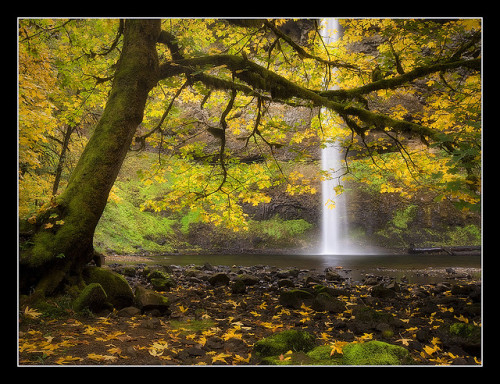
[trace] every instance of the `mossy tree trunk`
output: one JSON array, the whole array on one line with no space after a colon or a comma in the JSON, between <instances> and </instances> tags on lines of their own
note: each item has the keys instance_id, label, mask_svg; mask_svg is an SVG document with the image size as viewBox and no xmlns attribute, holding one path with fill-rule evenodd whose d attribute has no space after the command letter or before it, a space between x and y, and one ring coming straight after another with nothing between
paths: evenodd
<instances>
[{"instance_id":1,"label":"mossy tree trunk","mask_svg":"<svg viewBox=\"0 0 500 384\"><path fill-rule=\"evenodd\" d=\"M66 280L72 284L79 283L81 268L93 258L93 237L95 228L106 205L107 199L128 150L137 127L142 121L147 95L157 82L158 62L156 44L160 31L160 20L127 20L125 23L123 48L118 62L112 87L104 112L78 163L71 176L66 189L53 203L52 207L37 218L32 239L29 248L24 247L20 255L20 271L21 293L35 288L35 297L43 297L52 293Z\"/></svg>"}]
</instances>

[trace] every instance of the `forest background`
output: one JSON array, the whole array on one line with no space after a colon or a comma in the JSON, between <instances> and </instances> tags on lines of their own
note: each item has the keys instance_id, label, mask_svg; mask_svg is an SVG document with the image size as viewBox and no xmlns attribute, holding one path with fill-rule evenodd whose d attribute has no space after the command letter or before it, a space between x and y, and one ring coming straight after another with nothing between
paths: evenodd
<instances>
[{"instance_id":1,"label":"forest background","mask_svg":"<svg viewBox=\"0 0 500 384\"><path fill-rule=\"evenodd\" d=\"M219 52L242 56L308 88L324 89L323 94L352 107L384 114L392 119L429 128L418 133L383 126L377 122L320 109L314 104L291 99L276 88L273 94L246 89L241 82L235 97L215 84L215 77L228 83L244 71L224 63L183 76L169 77L150 93L144 116L95 233L94 244L98 251L124 253L167 252L182 250L247 249L315 246L321 208L317 191L322 178L338 178L338 193L348 190L351 197L348 213L353 224L352 235L360 242L369 241L379 246L404 248L413 242L429 245L468 245L480 243L481 171L481 76L477 60L481 53L481 20L342 19L343 37L335 46L325 47L319 36L320 25L314 20L267 20L262 26L212 19L172 19L162 21L162 28L175 34L175 40L185 57L201 57ZM116 19L67 20L61 19L19 19L19 218L31 222L48 208L66 184L106 105L122 43L123 22ZM340 141L348 153L346 167L331 175L318 172L319 149L326 141ZM64 225L64 219L54 216L45 229ZM175 48L160 52L161 58L175 60ZM448 66L421 74L417 71L439 64ZM341 90L328 91L328 84L341 84ZM227 135L221 140L221 127Z\"/></svg>"}]
</instances>

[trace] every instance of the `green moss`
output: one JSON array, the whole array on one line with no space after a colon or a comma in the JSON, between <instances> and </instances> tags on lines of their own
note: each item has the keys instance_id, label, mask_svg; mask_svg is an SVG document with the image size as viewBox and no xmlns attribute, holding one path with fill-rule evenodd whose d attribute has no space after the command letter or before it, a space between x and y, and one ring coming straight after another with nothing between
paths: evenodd
<instances>
[{"instance_id":1,"label":"green moss","mask_svg":"<svg viewBox=\"0 0 500 384\"><path fill-rule=\"evenodd\" d=\"M265 357L283 354L291 350L295 352L300 351L306 352L310 350L314 347L314 336L305 331L297 330L287 330L271 335L271 336L258 341L254 346L254 352L257 357Z\"/></svg>"},{"instance_id":2,"label":"green moss","mask_svg":"<svg viewBox=\"0 0 500 384\"><path fill-rule=\"evenodd\" d=\"M29 251L30 258L29 263L31 267L35 268L40 266L49 261L56 256L53 248L54 240L54 236L52 233L43 231L36 234L33 239L34 247Z\"/></svg>"},{"instance_id":3,"label":"green moss","mask_svg":"<svg viewBox=\"0 0 500 384\"><path fill-rule=\"evenodd\" d=\"M481 328L478 326L472 324L468 324L460 322L450 324L449 332L453 335L459 336L474 342L480 342L481 334Z\"/></svg>"},{"instance_id":4,"label":"green moss","mask_svg":"<svg viewBox=\"0 0 500 384\"><path fill-rule=\"evenodd\" d=\"M75 300L73 304L73 308L77 311L81 311L87 308L92 311L96 311L106 306L106 302L107 296L103 288L99 283L93 283L86 286L80 294Z\"/></svg>"},{"instance_id":5,"label":"green moss","mask_svg":"<svg viewBox=\"0 0 500 384\"><path fill-rule=\"evenodd\" d=\"M382 311L378 311L370 307L366 306L358 306L353 310L353 314L357 320L366 322L385 323L391 323L394 318L391 313L386 312Z\"/></svg>"},{"instance_id":6,"label":"green moss","mask_svg":"<svg viewBox=\"0 0 500 384\"><path fill-rule=\"evenodd\" d=\"M400 346L394 345L379 341L374 340L364 343L353 343L349 344L343 348L343 354L342 363L345 365L406 365L411 363L411 359L407 350Z\"/></svg>"},{"instance_id":7,"label":"green moss","mask_svg":"<svg viewBox=\"0 0 500 384\"><path fill-rule=\"evenodd\" d=\"M107 269L98 267L89 266L84 271L84 278L87 284L95 283L99 283L107 294L109 302L118 309L132 305L134 298L132 290L124 277Z\"/></svg>"},{"instance_id":8,"label":"green moss","mask_svg":"<svg viewBox=\"0 0 500 384\"><path fill-rule=\"evenodd\" d=\"M251 233L269 236L268 237L272 240L285 240L287 241L303 234L312 227L312 224L303 219L291 220L284 220L277 215L268 220L258 221L250 221L249 225Z\"/></svg>"},{"instance_id":9,"label":"green moss","mask_svg":"<svg viewBox=\"0 0 500 384\"><path fill-rule=\"evenodd\" d=\"M392 221L392 223L396 228L401 229L407 229L409 224L415 217L416 211L417 213L418 207L415 205L410 205L405 208L404 209L395 211Z\"/></svg>"}]
</instances>

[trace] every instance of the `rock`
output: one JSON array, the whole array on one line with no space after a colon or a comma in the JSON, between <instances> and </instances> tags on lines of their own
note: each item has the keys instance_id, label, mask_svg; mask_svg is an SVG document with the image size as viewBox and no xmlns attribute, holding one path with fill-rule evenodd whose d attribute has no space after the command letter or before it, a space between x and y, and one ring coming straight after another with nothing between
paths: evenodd
<instances>
[{"instance_id":1,"label":"rock","mask_svg":"<svg viewBox=\"0 0 500 384\"><path fill-rule=\"evenodd\" d=\"M277 283L278 287L282 288L284 287L291 288L295 287L295 285L291 280L287 279L279 279Z\"/></svg>"},{"instance_id":2,"label":"rock","mask_svg":"<svg viewBox=\"0 0 500 384\"><path fill-rule=\"evenodd\" d=\"M299 289L290 289L292 290L281 291L279 298L279 303L284 306L293 308L297 309L300 308L304 300L314 300L314 295L307 291Z\"/></svg>"},{"instance_id":3,"label":"rock","mask_svg":"<svg viewBox=\"0 0 500 384\"><path fill-rule=\"evenodd\" d=\"M206 353L207 352L203 350L200 348L196 347L192 346L194 347L189 347L183 350L190 356L204 356Z\"/></svg>"},{"instance_id":4,"label":"rock","mask_svg":"<svg viewBox=\"0 0 500 384\"><path fill-rule=\"evenodd\" d=\"M383 298L391 298L396 296L396 292L393 290L383 286L384 285L379 284L372 287L370 292L372 297Z\"/></svg>"},{"instance_id":5,"label":"rock","mask_svg":"<svg viewBox=\"0 0 500 384\"><path fill-rule=\"evenodd\" d=\"M73 310L80 311L87 308L94 312L98 311L106 306L107 296L103 288L100 284L96 283L91 283L84 288L80 294L73 303Z\"/></svg>"},{"instance_id":6,"label":"rock","mask_svg":"<svg viewBox=\"0 0 500 384\"><path fill-rule=\"evenodd\" d=\"M345 303L337 299L332 297L326 293L322 292L317 295L314 299L312 305L312 309L322 312L325 311L332 313L339 313L343 312L346 308Z\"/></svg>"},{"instance_id":7,"label":"rock","mask_svg":"<svg viewBox=\"0 0 500 384\"><path fill-rule=\"evenodd\" d=\"M379 284L379 280L376 276L372 275L367 275L363 280L364 285L375 285Z\"/></svg>"},{"instance_id":8,"label":"rock","mask_svg":"<svg viewBox=\"0 0 500 384\"><path fill-rule=\"evenodd\" d=\"M155 330L155 329L159 329L161 326L161 321L157 318L154 317L146 319L145 320L141 322L140 326L143 328Z\"/></svg>"},{"instance_id":9,"label":"rock","mask_svg":"<svg viewBox=\"0 0 500 384\"><path fill-rule=\"evenodd\" d=\"M323 292L328 294L328 295L332 297L345 296L349 296L349 292L347 290L338 288L329 287L319 284L314 286L314 291L318 294Z\"/></svg>"},{"instance_id":10,"label":"rock","mask_svg":"<svg viewBox=\"0 0 500 384\"><path fill-rule=\"evenodd\" d=\"M326 269L325 270L325 277L327 281L342 281L346 279L343 277L336 271L330 267Z\"/></svg>"},{"instance_id":11,"label":"rock","mask_svg":"<svg viewBox=\"0 0 500 384\"><path fill-rule=\"evenodd\" d=\"M294 268L293 269L281 270L278 271L277 275L280 279L281 278L298 277L300 271L298 269Z\"/></svg>"},{"instance_id":12,"label":"rock","mask_svg":"<svg viewBox=\"0 0 500 384\"><path fill-rule=\"evenodd\" d=\"M246 285L243 280L242 280L238 278L234 280L232 286L231 285L231 290L233 294L244 294L246 291Z\"/></svg>"},{"instance_id":13,"label":"rock","mask_svg":"<svg viewBox=\"0 0 500 384\"><path fill-rule=\"evenodd\" d=\"M238 275L238 279L242 280L245 284L246 285L251 286L256 284L259 283L260 279L258 277L248 274L244 274L246 273Z\"/></svg>"},{"instance_id":14,"label":"rock","mask_svg":"<svg viewBox=\"0 0 500 384\"><path fill-rule=\"evenodd\" d=\"M213 271L215 270L213 266L210 263L206 262L201 268L202 270L207 271Z\"/></svg>"},{"instance_id":15,"label":"rock","mask_svg":"<svg viewBox=\"0 0 500 384\"><path fill-rule=\"evenodd\" d=\"M159 294L152 290L147 289L141 286L137 286L135 293L135 300L138 306L143 312L152 310L157 309L163 314L167 313L169 309L169 300L165 297Z\"/></svg>"},{"instance_id":16,"label":"rock","mask_svg":"<svg viewBox=\"0 0 500 384\"><path fill-rule=\"evenodd\" d=\"M117 309L120 309L132 305L134 300L134 295L130 286L123 276L104 268L93 266L87 266L83 271L84 280L87 284L96 283L100 284L106 293L108 301Z\"/></svg>"},{"instance_id":17,"label":"rock","mask_svg":"<svg viewBox=\"0 0 500 384\"><path fill-rule=\"evenodd\" d=\"M471 293L475 291L476 286L472 284L468 284L464 285L460 284L454 284L451 288L451 294L454 295L460 295L467 296L471 294Z\"/></svg>"},{"instance_id":18,"label":"rock","mask_svg":"<svg viewBox=\"0 0 500 384\"><path fill-rule=\"evenodd\" d=\"M213 336L208 338L204 346L210 349L222 349L224 346L224 342L222 338L215 336Z\"/></svg>"},{"instance_id":19,"label":"rock","mask_svg":"<svg viewBox=\"0 0 500 384\"><path fill-rule=\"evenodd\" d=\"M208 278L209 283L213 286L229 285L230 280L229 276L225 273L216 273Z\"/></svg>"},{"instance_id":20,"label":"rock","mask_svg":"<svg viewBox=\"0 0 500 384\"><path fill-rule=\"evenodd\" d=\"M300 351L306 352L314 348L315 344L315 337L306 331L298 330L286 330L272 335L266 338L260 340L255 343L253 351L256 356L261 358L283 354L291 350L295 352Z\"/></svg>"},{"instance_id":21,"label":"rock","mask_svg":"<svg viewBox=\"0 0 500 384\"><path fill-rule=\"evenodd\" d=\"M403 365L411 363L412 360L407 349L400 346L394 345L379 341L374 340L363 343L354 343L346 345L343 349L343 364L348 365Z\"/></svg>"},{"instance_id":22,"label":"rock","mask_svg":"<svg viewBox=\"0 0 500 384\"><path fill-rule=\"evenodd\" d=\"M174 281L168 273L158 270L154 270L147 275L147 279L152 285L154 290L159 291L168 291L176 285Z\"/></svg>"},{"instance_id":23,"label":"rock","mask_svg":"<svg viewBox=\"0 0 500 384\"><path fill-rule=\"evenodd\" d=\"M136 307L130 306L131 307L127 307L123 308L117 312L117 316L122 317L132 317L137 316L141 314L141 310L140 309Z\"/></svg>"},{"instance_id":24,"label":"rock","mask_svg":"<svg viewBox=\"0 0 500 384\"><path fill-rule=\"evenodd\" d=\"M136 267L132 266L125 266L122 271L123 275L130 277L134 277L136 274Z\"/></svg>"}]
</instances>

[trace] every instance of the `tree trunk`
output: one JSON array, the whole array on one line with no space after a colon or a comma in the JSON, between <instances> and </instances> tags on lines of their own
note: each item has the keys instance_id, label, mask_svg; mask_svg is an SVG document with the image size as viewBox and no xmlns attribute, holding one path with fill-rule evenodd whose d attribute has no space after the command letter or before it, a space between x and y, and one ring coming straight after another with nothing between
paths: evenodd
<instances>
[{"instance_id":1,"label":"tree trunk","mask_svg":"<svg viewBox=\"0 0 500 384\"><path fill-rule=\"evenodd\" d=\"M107 199L128 150L137 127L142 121L147 95L157 82L158 62L156 44L160 31L160 20L127 20L125 24L123 49L119 59L111 91L103 114L77 165L72 173L66 189L57 199L49 210L38 217L31 246L20 254L20 287L22 293L34 288L37 298L52 294L66 279L72 284L79 283L81 268L93 258L93 237L95 228L106 205Z\"/></svg>"}]
</instances>

